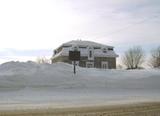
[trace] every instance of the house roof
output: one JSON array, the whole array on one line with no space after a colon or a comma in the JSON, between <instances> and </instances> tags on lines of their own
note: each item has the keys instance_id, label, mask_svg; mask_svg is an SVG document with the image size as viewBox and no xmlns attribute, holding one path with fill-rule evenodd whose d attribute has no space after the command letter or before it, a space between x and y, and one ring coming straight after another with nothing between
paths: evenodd
<instances>
[{"instance_id":1,"label":"house roof","mask_svg":"<svg viewBox=\"0 0 160 116\"><path fill-rule=\"evenodd\" d=\"M106 53L102 53L101 51L102 48L109 48L113 48L113 46L110 46L94 42L90 41L75 40L73 40L68 42L67 42L63 44L56 49L58 49L64 46L68 46L70 47L74 46L83 47L89 47L87 46L91 47L89 46L93 47L97 47L101 48L100 50L98 50L94 51L94 55L96 56L103 57L118 57L118 55L113 51L107 51L107 55ZM52 58L55 58L59 56L68 56L68 51L64 50L54 55L53 56ZM83 50L81 50L82 54L81 52L81 56L88 56L88 52Z\"/></svg>"},{"instance_id":2,"label":"house roof","mask_svg":"<svg viewBox=\"0 0 160 116\"><path fill-rule=\"evenodd\" d=\"M113 48L113 46L110 46L102 44L96 42L88 41L77 40L74 40L67 42L61 45L64 46L70 46L74 45L83 46L88 47L86 46L99 47L108 47Z\"/></svg>"}]
</instances>

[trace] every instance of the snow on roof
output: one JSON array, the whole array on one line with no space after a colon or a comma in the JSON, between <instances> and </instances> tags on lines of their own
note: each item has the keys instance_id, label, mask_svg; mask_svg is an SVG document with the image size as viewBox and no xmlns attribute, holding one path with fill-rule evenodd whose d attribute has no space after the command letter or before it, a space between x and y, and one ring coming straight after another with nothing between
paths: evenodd
<instances>
[{"instance_id":1,"label":"snow on roof","mask_svg":"<svg viewBox=\"0 0 160 116\"><path fill-rule=\"evenodd\" d=\"M62 47L64 46L68 46L70 47L74 46L83 47L96 47L101 49L106 48L113 48L113 46L110 46L94 42L90 41L74 40L67 42L63 44L58 48L57 49L57 50ZM102 52L102 50L97 50L95 51L94 52L94 56L97 57L97 56L102 57L118 57L118 55L113 51L108 51L107 54ZM71 49L69 48L68 50L68 47L66 51L66 49L64 49L58 53L53 55L52 59L57 57L60 56L67 56L69 55L69 51L67 51ZM88 52L86 50L82 50L81 48L80 52L81 50L81 56L88 56Z\"/></svg>"},{"instance_id":2,"label":"snow on roof","mask_svg":"<svg viewBox=\"0 0 160 116\"><path fill-rule=\"evenodd\" d=\"M69 46L74 45L83 46L88 47L86 46L99 47L108 47L113 48L113 46L110 46L99 43L90 41L74 40L67 42L61 45L64 46Z\"/></svg>"}]
</instances>

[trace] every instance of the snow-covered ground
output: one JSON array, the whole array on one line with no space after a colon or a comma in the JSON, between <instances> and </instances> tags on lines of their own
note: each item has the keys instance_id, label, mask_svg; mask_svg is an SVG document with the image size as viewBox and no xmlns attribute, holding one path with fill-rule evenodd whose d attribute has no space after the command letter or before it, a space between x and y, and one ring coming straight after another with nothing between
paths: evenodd
<instances>
[{"instance_id":1,"label":"snow-covered ground","mask_svg":"<svg viewBox=\"0 0 160 116\"><path fill-rule=\"evenodd\" d=\"M129 103L149 101L160 101L160 70L150 70L152 69L144 70L111 70L93 69L95 68L90 69L77 67L77 73L75 76L73 73L73 69L72 65L62 63L50 64L37 64L33 62L9 62L0 65L0 109L5 108L14 108L15 105L20 107L24 106L29 108L30 106L35 107L47 106L51 105L57 107L64 107L94 105L103 105L125 103Z\"/></svg>"}]
</instances>

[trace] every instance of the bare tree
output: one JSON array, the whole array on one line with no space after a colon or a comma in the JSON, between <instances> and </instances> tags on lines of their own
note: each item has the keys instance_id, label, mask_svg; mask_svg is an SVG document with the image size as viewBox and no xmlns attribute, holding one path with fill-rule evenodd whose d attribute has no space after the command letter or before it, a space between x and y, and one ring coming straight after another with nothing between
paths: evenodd
<instances>
[{"instance_id":1,"label":"bare tree","mask_svg":"<svg viewBox=\"0 0 160 116\"><path fill-rule=\"evenodd\" d=\"M48 59L44 56L42 57L38 57L36 60L37 63L39 64L50 63L50 60Z\"/></svg>"},{"instance_id":2,"label":"bare tree","mask_svg":"<svg viewBox=\"0 0 160 116\"><path fill-rule=\"evenodd\" d=\"M139 46L134 46L136 47L131 48L125 52L124 56L122 58L122 62L127 68L128 69L136 69L140 68L140 66L144 63L144 59L145 57L143 49Z\"/></svg>"},{"instance_id":3,"label":"bare tree","mask_svg":"<svg viewBox=\"0 0 160 116\"><path fill-rule=\"evenodd\" d=\"M160 68L160 46L158 47L157 48L152 50L151 52L150 65L154 68Z\"/></svg>"}]
</instances>

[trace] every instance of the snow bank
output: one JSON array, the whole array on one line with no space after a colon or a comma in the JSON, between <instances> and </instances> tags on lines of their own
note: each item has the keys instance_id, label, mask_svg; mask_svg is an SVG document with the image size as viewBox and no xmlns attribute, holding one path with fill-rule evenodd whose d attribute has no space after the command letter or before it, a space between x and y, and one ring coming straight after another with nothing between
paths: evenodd
<instances>
[{"instance_id":1,"label":"snow bank","mask_svg":"<svg viewBox=\"0 0 160 116\"><path fill-rule=\"evenodd\" d=\"M90 69L77 67L77 73L75 76L73 73L73 69L72 65L67 64L63 63L47 64L37 64L33 62L9 62L1 65L0 66L0 88L19 88L32 87L30 88L38 87L42 87L63 88L129 88L134 89L132 88L143 89L160 89L160 71L158 70L111 70L93 69L95 68Z\"/></svg>"},{"instance_id":2,"label":"snow bank","mask_svg":"<svg viewBox=\"0 0 160 116\"><path fill-rule=\"evenodd\" d=\"M108 70L96 69L92 68L90 69L77 67L77 73L75 76L73 73L73 69L72 65L62 63L50 64L37 64L33 62L9 62L1 65L0 66L0 109L6 106L6 105L13 108L18 107L23 108L20 105L24 106L30 103L30 106L35 106L33 105L45 107L47 106L43 104L53 105L56 107L82 106L91 105L104 105L114 103L114 104L123 103L128 103L150 101L160 101L160 70Z\"/></svg>"}]
</instances>

